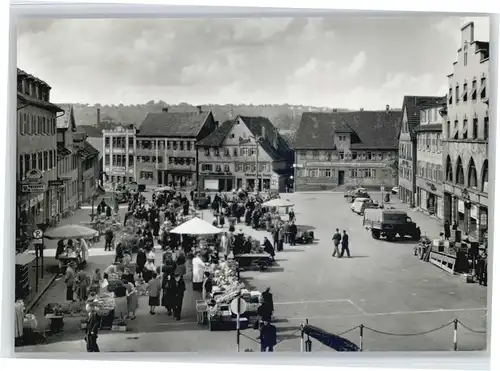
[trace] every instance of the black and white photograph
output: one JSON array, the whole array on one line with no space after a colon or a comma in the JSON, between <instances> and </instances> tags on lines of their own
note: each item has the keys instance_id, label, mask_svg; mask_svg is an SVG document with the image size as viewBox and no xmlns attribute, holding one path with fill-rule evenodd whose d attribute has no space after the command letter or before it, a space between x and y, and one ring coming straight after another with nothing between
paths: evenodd
<instances>
[{"instance_id":1,"label":"black and white photograph","mask_svg":"<svg viewBox=\"0 0 500 371\"><path fill-rule=\"evenodd\" d=\"M325 16L213 18L113 18L101 19L21 18L17 25L16 195L14 309L15 351L19 353L185 352L233 354L239 352L368 352L486 351L488 341L488 227L492 198L488 195L490 85L490 17L423 13L378 13L359 15L347 13Z\"/></svg>"}]
</instances>

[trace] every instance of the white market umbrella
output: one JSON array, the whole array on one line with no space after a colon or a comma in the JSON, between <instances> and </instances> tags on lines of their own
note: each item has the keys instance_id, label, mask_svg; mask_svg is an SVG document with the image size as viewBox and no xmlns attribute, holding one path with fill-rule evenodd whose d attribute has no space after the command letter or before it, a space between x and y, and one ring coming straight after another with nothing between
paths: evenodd
<instances>
[{"instance_id":1,"label":"white market umbrella","mask_svg":"<svg viewBox=\"0 0 500 371\"><path fill-rule=\"evenodd\" d=\"M263 202L263 206L270 207L291 207L295 205L291 202L287 200L281 199L272 199L268 201L264 203Z\"/></svg>"},{"instance_id":2,"label":"white market umbrella","mask_svg":"<svg viewBox=\"0 0 500 371\"><path fill-rule=\"evenodd\" d=\"M199 235L211 235L220 233L223 231L220 229L215 227L211 224L197 217L190 220L171 230L170 233L180 234Z\"/></svg>"},{"instance_id":3,"label":"white market umbrella","mask_svg":"<svg viewBox=\"0 0 500 371\"><path fill-rule=\"evenodd\" d=\"M71 224L55 228L45 233L43 237L50 239L65 239L86 238L91 238L97 235L99 231L80 225L71 225Z\"/></svg>"}]
</instances>

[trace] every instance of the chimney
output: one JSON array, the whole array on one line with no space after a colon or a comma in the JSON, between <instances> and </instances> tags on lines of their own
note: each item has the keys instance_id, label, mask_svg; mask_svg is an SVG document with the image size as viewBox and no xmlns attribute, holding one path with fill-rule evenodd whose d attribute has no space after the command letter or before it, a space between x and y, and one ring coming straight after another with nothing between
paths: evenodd
<instances>
[{"instance_id":1,"label":"chimney","mask_svg":"<svg viewBox=\"0 0 500 371\"><path fill-rule=\"evenodd\" d=\"M100 113L100 108L97 108L96 112L97 116L96 121L96 126L99 127L101 122Z\"/></svg>"},{"instance_id":2,"label":"chimney","mask_svg":"<svg viewBox=\"0 0 500 371\"><path fill-rule=\"evenodd\" d=\"M388 113L390 110L390 106L388 105L386 105L386 112Z\"/></svg>"},{"instance_id":3,"label":"chimney","mask_svg":"<svg viewBox=\"0 0 500 371\"><path fill-rule=\"evenodd\" d=\"M463 48L465 45L470 43L474 41L474 22L470 22L466 24L461 28L461 47Z\"/></svg>"},{"instance_id":4,"label":"chimney","mask_svg":"<svg viewBox=\"0 0 500 371\"><path fill-rule=\"evenodd\" d=\"M167 105L166 107L164 107L162 108L162 112L166 112L164 113L168 112L169 109Z\"/></svg>"},{"instance_id":5,"label":"chimney","mask_svg":"<svg viewBox=\"0 0 500 371\"><path fill-rule=\"evenodd\" d=\"M203 106L196 106L197 110L198 110L198 114L201 114L203 112L202 107Z\"/></svg>"}]
</instances>

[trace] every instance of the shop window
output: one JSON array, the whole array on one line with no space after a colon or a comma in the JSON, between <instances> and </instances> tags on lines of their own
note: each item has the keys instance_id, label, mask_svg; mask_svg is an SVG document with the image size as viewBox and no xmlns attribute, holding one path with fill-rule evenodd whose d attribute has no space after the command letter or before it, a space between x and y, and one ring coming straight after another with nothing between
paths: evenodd
<instances>
[{"instance_id":1,"label":"shop window","mask_svg":"<svg viewBox=\"0 0 500 371\"><path fill-rule=\"evenodd\" d=\"M481 185L481 191L487 193L488 191L488 160L485 160L483 164L482 170Z\"/></svg>"},{"instance_id":2,"label":"shop window","mask_svg":"<svg viewBox=\"0 0 500 371\"><path fill-rule=\"evenodd\" d=\"M478 182L477 177L477 173L475 165L474 160L471 158L468 169L468 187L475 188L477 188Z\"/></svg>"},{"instance_id":3,"label":"shop window","mask_svg":"<svg viewBox=\"0 0 500 371\"><path fill-rule=\"evenodd\" d=\"M446 181L451 182L453 182L453 168L450 156L447 157L446 166Z\"/></svg>"},{"instance_id":4,"label":"shop window","mask_svg":"<svg viewBox=\"0 0 500 371\"><path fill-rule=\"evenodd\" d=\"M459 156L457 161L456 172L456 184L461 185L465 185L465 179L463 167L461 157Z\"/></svg>"}]
</instances>

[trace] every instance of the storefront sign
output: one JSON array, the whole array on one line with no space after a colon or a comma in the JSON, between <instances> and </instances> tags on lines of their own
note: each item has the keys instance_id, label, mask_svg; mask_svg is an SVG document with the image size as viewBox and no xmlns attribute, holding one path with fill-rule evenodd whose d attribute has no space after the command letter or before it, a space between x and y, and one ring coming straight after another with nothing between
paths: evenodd
<instances>
[{"instance_id":1,"label":"storefront sign","mask_svg":"<svg viewBox=\"0 0 500 371\"><path fill-rule=\"evenodd\" d=\"M462 200L458 200L458 209L459 213L465 213L465 206L463 201Z\"/></svg>"},{"instance_id":2,"label":"storefront sign","mask_svg":"<svg viewBox=\"0 0 500 371\"><path fill-rule=\"evenodd\" d=\"M248 177L254 177L258 175L254 173L253 173L245 173L244 175ZM259 173L258 176L261 177L271 177L271 174L269 174Z\"/></svg>"},{"instance_id":3,"label":"storefront sign","mask_svg":"<svg viewBox=\"0 0 500 371\"><path fill-rule=\"evenodd\" d=\"M488 224L488 215L486 210L482 210L480 214L480 225L484 227L486 227Z\"/></svg>"}]
</instances>

